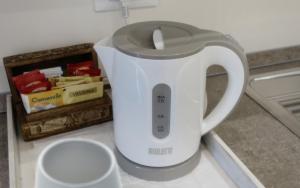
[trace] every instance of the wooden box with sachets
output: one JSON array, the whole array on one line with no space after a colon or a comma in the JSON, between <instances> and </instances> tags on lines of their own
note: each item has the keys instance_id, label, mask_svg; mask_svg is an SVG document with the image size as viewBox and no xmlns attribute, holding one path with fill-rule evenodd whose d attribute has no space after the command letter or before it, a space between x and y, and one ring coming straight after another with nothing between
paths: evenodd
<instances>
[{"instance_id":1,"label":"wooden box with sachets","mask_svg":"<svg viewBox=\"0 0 300 188\"><path fill-rule=\"evenodd\" d=\"M110 85L104 85L101 71L98 67L98 59L96 54L93 49L93 44L87 43L67 47L17 55L4 58L4 63L11 91L15 120L24 139L27 141L45 137L101 123L112 120L112 102L105 90Z\"/></svg>"}]
</instances>

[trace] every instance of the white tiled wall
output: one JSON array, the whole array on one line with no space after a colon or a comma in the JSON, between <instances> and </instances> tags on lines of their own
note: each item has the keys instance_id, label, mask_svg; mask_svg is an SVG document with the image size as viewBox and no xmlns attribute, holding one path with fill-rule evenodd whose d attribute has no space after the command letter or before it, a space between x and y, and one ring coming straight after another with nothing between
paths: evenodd
<instances>
[{"instance_id":1,"label":"white tiled wall","mask_svg":"<svg viewBox=\"0 0 300 188\"><path fill-rule=\"evenodd\" d=\"M239 41L244 48L249 52L300 44L300 26L299 22L300 18L300 0L247 0L247 1L235 0L160 0L160 5L156 8L132 10L130 14L129 22L136 22L148 20L169 20L189 23L201 28L211 29L230 34ZM2 57L15 54L69 45L84 42L95 42L101 39L105 36L112 34L115 30L124 25L124 22L119 11L95 13L92 0L0 0L0 68L2 64ZM6 81L0 76L0 92L3 87L7 87Z\"/></svg>"}]
</instances>

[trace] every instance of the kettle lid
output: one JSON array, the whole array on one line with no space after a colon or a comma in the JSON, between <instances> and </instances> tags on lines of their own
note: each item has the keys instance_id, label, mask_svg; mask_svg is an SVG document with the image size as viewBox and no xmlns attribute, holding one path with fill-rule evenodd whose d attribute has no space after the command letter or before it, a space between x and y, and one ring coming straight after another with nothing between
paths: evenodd
<instances>
[{"instance_id":1,"label":"kettle lid","mask_svg":"<svg viewBox=\"0 0 300 188\"><path fill-rule=\"evenodd\" d=\"M129 55L142 58L151 59L170 59L181 58L195 54L202 50L206 46L218 43L217 41L224 41L231 44L234 42L221 33L215 31L205 30L200 29L191 25L186 24L182 23L165 21L151 21L149 22L142 22L128 25L120 29L114 33L112 42L114 46L120 51ZM158 49L155 43L154 34L159 29L162 35L160 37L163 43L163 49Z\"/></svg>"}]
</instances>

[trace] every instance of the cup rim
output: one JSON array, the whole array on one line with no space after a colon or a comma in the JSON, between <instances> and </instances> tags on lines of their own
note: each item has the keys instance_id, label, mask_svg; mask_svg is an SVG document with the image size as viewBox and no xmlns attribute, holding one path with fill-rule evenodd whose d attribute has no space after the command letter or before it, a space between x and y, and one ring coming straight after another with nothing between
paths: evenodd
<instances>
[{"instance_id":1,"label":"cup rim","mask_svg":"<svg viewBox=\"0 0 300 188\"><path fill-rule=\"evenodd\" d=\"M94 140L81 138L66 138L68 139L63 139L52 143L47 146L44 149L41 153L38 159L37 170L41 170L40 171L44 177L53 182L60 185L67 187L75 187L89 186L94 185L100 182L106 178L113 172L114 168L116 165L116 160L114 155L112 151L109 147L102 143ZM79 183L70 183L61 181L54 178L45 171L43 164L43 160L45 156L49 151L50 150L56 146L66 143L70 143L68 142L80 142L84 143L93 144L104 149L106 151L110 158L111 162L109 168L105 173L104 175L97 179L93 180L89 182Z\"/></svg>"}]
</instances>

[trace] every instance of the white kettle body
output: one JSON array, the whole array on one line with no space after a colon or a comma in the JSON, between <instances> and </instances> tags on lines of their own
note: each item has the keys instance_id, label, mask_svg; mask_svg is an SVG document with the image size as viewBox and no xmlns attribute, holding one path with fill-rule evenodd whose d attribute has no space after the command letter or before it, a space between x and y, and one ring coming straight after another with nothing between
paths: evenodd
<instances>
[{"instance_id":1,"label":"white kettle body","mask_svg":"<svg viewBox=\"0 0 300 188\"><path fill-rule=\"evenodd\" d=\"M194 52L190 50L196 46L185 46L181 49L175 49L156 50L156 49L137 51L123 41L124 33L121 32L121 41L119 37L114 44L114 37L109 37L96 44L95 48L109 79L112 89L114 124L115 142L118 149L126 158L138 164L151 167L168 167L182 163L192 157L199 149L201 136L217 126L234 108L243 92L247 73L246 57L241 49L232 39L213 31L208 37L200 36L198 47ZM229 79L228 86L222 99L212 112L204 119L204 111L206 80L207 69L212 65L222 65L228 73ZM165 27L179 23L169 22L146 22L147 26L163 25ZM137 23L133 28L144 28ZM174 45L174 40L164 45ZM186 29L188 26L184 24L182 28ZM182 53L185 49L188 53Z\"/></svg>"}]
</instances>

